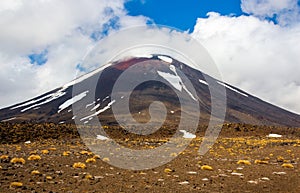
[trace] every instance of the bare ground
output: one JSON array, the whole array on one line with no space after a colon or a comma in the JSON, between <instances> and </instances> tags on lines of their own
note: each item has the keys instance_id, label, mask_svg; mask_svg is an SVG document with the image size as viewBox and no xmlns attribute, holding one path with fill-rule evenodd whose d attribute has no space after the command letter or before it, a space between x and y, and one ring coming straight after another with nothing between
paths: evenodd
<instances>
[{"instance_id":1,"label":"bare ground","mask_svg":"<svg viewBox=\"0 0 300 193\"><path fill-rule=\"evenodd\" d=\"M55 139L50 138L46 139L41 138L31 139L31 143L17 140L13 143L1 143L0 148L0 192L103 192L299 192L300 186L299 160L300 156L300 141L297 128L291 133L282 130L284 134L282 138L267 138L264 132L271 132L248 126L228 126L208 153L203 156L199 156L198 149L203 139L199 136L191 142L187 149L178 156L174 155L173 161L154 169L138 171L121 169L110 165L108 160L100 156L98 157L86 147L78 137L62 137ZM144 143L146 139L135 138L126 141L127 146L134 148ZM163 143L164 139L155 138L147 140L153 145L142 146L141 148L156 148L155 143ZM73 164L78 162L85 163L86 168L74 168ZM13 158L23 158L26 163L12 163ZM27 160L32 155L39 155L41 159L37 160ZM95 162L86 163L86 159L95 157ZM211 166L213 170L204 170L203 165ZM98 147L104 146L110 141L104 141ZM124 144L124 140L120 138L116 140ZM11 184L18 181L22 184ZM273 128L277 133L281 131ZM228 136L231 131L234 135ZM17 135L8 136L13 138ZM282 167L284 165L291 168Z\"/></svg>"}]
</instances>

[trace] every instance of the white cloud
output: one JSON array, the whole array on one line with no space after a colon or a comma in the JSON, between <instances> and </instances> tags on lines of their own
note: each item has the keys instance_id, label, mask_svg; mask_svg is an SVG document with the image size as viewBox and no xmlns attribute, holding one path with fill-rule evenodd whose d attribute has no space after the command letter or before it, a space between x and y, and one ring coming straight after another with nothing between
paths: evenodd
<instances>
[{"instance_id":1,"label":"white cloud","mask_svg":"<svg viewBox=\"0 0 300 193\"><path fill-rule=\"evenodd\" d=\"M208 19L199 18L194 28L193 36L201 41L207 49L217 64L222 74L225 81L253 94L272 103L296 112L300 113L300 104L298 100L300 97L300 80L299 76L300 70L300 59L299 55L300 45L300 25L296 24L288 27L283 27L257 18L253 16L241 16L237 17L221 16L216 13L209 13Z\"/></svg>"},{"instance_id":2,"label":"white cloud","mask_svg":"<svg viewBox=\"0 0 300 193\"><path fill-rule=\"evenodd\" d=\"M300 20L300 10L298 5L297 7L297 1L299 0L242 0L241 3L241 7L243 12L257 16L261 18L273 18L274 14L276 14L275 19L282 25L286 25L292 23L299 22Z\"/></svg>"},{"instance_id":3,"label":"white cloud","mask_svg":"<svg viewBox=\"0 0 300 193\"><path fill-rule=\"evenodd\" d=\"M141 25L146 23L147 18L143 17L133 17L127 16L123 6L124 0L91 0L87 1L83 0L78 0L75 2L72 0L35 0L28 1L24 0L1 0L0 3L0 65L1 69L0 74L0 108L6 106L14 104L36 96L60 86L73 79L76 75L76 66L82 59L88 50L95 42L89 37L94 31L102 32L105 23L109 23L112 19L117 18L118 27L122 28L134 25ZM47 48L47 63L41 66L32 65L27 57L30 53L39 53ZM115 29L108 27L108 32Z\"/></svg>"},{"instance_id":4,"label":"white cloud","mask_svg":"<svg viewBox=\"0 0 300 193\"><path fill-rule=\"evenodd\" d=\"M23 101L60 86L73 79L76 74L76 66L82 59L90 47L94 45L93 40L89 37L92 32L97 31L102 32L104 23L109 23L111 19L117 18L119 28L146 24L147 18L141 16L137 17L127 16L123 6L125 0L79 0L75 2L71 0L33 0L29 1L23 0L0 0L0 68L0 108ZM300 43L299 6L295 6L296 0L242 0L241 6L243 11L252 15L235 17L221 16L216 13L210 13L208 18L198 19L192 35L202 42L218 65L225 81L243 89L273 103L300 113L300 105L297 101L300 97L300 81L298 73L300 72L300 59L299 55ZM34 52L38 53L46 49L48 50L47 63L41 66L32 65L26 55ZM273 14L277 14L278 25L265 21L264 18L273 16ZM110 27L107 31L114 31Z\"/></svg>"},{"instance_id":5,"label":"white cloud","mask_svg":"<svg viewBox=\"0 0 300 193\"><path fill-rule=\"evenodd\" d=\"M13 0L15 1L7 0L3 0L1 1L0 2L0 12L5 11L11 10L15 10L19 8L21 6L22 2L22 0Z\"/></svg>"}]
</instances>

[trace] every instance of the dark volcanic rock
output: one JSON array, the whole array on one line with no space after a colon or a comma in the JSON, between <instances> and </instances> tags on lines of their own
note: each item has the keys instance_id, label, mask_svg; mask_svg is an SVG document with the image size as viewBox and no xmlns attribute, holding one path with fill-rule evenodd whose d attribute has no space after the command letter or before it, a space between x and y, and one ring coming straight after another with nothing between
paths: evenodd
<instances>
[{"instance_id":1,"label":"dark volcanic rock","mask_svg":"<svg viewBox=\"0 0 300 193\"><path fill-rule=\"evenodd\" d=\"M21 121L43 123L47 122L60 123L74 123L74 119L71 105L61 111L59 107L74 96L74 85L76 85L78 95L93 88L91 85L98 83L96 86L95 96L91 102L95 104L83 104L80 108L84 111L89 112L93 106L97 105L97 111L106 107L111 103L111 93L114 85L117 80L124 71L132 67L131 76L137 79L141 78L144 73L148 73L155 77L159 77L158 70L174 77L178 75L172 71L170 64L179 71L183 72L195 89L196 93L196 97L200 105L190 108L199 108L202 115L189 115L192 116L200 116L200 125L207 125L211 114L211 94L208 86L203 81L209 82L214 85L225 85L227 102L226 122L246 123L260 125L274 125L296 127L300 127L300 116L268 103L239 89L219 81L174 59L171 64L162 61L156 55L151 58L132 58L125 61L116 62L105 68L91 73L82 77L75 83L69 83L62 87L49 92L28 101L5 108L0 110L0 121L17 122L23 122ZM150 118L148 111L150 104L154 101L158 101L163 102L168 111L167 118L165 124L176 125L179 123L181 112L179 100L174 91L174 86L156 81L149 81L138 85L130 95L130 112L135 119L140 122L147 122ZM110 107L97 116L101 123L111 125L116 125L116 121ZM136 63L143 63L142 68L134 68ZM128 90L123 90L118 94L127 93L128 95ZM114 103L119 103L123 101L119 100ZM102 75L98 78L100 71ZM185 93L188 98L189 93ZM162 81L165 78L160 77ZM87 95L92 92L86 92Z\"/></svg>"}]
</instances>

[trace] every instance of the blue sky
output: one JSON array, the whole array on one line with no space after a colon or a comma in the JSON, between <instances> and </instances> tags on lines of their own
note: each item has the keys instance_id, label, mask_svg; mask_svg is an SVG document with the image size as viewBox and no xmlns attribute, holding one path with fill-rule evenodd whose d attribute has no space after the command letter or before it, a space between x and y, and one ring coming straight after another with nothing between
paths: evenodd
<instances>
[{"instance_id":1,"label":"blue sky","mask_svg":"<svg viewBox=\"0 0 300 193\"><path fill-rule=\"evenodd\" d=\"M130 16L137 16L142 15L147 17L151 20L156 24L164 25L176 28L184 31L188 30L191 32L196 24L197 18L207 18L207 12L216 12L222 15L230 15L239 16L244 14L241 9L241 0L175 0L171 1L161 0L130 0L125 3L125 8ZM91 33L90 38L96 41L101 39L109 34L109 29L113 28L116 29L118 24L118 17L114 16L105 23L100 31L95 31ZM39 53L32 53L28 55L31 64L42 65L47 62L47 49ZM80 70L84 70L84 68L77 64L76 68ZM112 15L113 10L107 9L109 11L104 11L111 15Z\"/></svg>"},{"instance_id":2,"label":"blue sky","mask_svg":"<svg viewBox=\"0 0 300 193\"><path fill-rule=\"evenodd\" d=\"M46 49L41 52L39 53L33 53L28 55L28 57L30 61L31 64L42 65L46 63L48 59L47 60L47 55L48 51Z\"/></svg>"},{"instance_id":3,"label":"blue sky","mask_svg":"<svg viewBox=\"0 0 300 193\"><path fill-rule=\"evenodd\" d=\"M196 23L197 17L206 18L207 12L217 12L223 15L230 15L232 14L238 16L243 14L240 4L240 0L174 0L170 1L162 0L132 0L125 3L125 8L128 10L128 14L134 16L142 15L146 16L150 18L157 24L166 25L174 27L184 31L190 29L192 30Z\"/></svg>"}]
</instances>

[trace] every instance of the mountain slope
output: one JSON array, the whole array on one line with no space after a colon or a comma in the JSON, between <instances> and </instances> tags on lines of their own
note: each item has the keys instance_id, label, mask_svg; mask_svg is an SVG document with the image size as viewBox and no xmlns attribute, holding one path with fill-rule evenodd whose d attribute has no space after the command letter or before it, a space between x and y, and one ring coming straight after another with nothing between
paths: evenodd
<instances>
[{"instance_id":1,"label":"mountain slope","mask_svg":"<svg viewBox=\"0 0 300 193\"><path fill-rule=\"evenodd\" d=\"M230 122L245 123L263 125L279 125L293 127L300 127L300 116L268 103L239 89L215 79L174 59L166 56L153 55L152 57L131 58L123 61L119 61L96 70L84 76L61 87L37 97L31 100L5 108L0 110L0 120L18 122L22 121L39 122L73 123L75 118L73 114L72 104L80 104L80 109L86 113L90 111L90 116L80 120L82 124L86 124L97 116L102 123L109 124L117 124L111 109L112 106L122 102L122 95L126 94L130 94L130 111L133 117L138 121L144 123L148 121L150 117L148 110L150 104L154 101L159 101L163 102L167 109L167 118L166 122L170 124L176 124L182 114L179 101L175 91L179 90L187 100L198 100L199 106L190 106L191 110L194 108L200 108L201 115L191 113L189 116L200 116L200 124L206 125L208 123L211 111L211 94L209 89L208 82L214 86L224 86L226 91L227 107L226 117L225 121ZM124 71L130 69L129 75L134 77L138 80L143 78L143 75L150 74L158 79L163 81L167 84L157 81L149 81L139 84L132 93L125 89L116 94L121 97L117 100L112 100L111 95L114 84ZM177 71L182 71L194 87L196 94L192 91L184 84L188 84ZM88 97L92 98L92 100L85 104L80 101ZM141 68L135 68L136 63L142 63ZM95 89L95 97L91 96L91 89Z\"/></svg>"}]
</instances>

